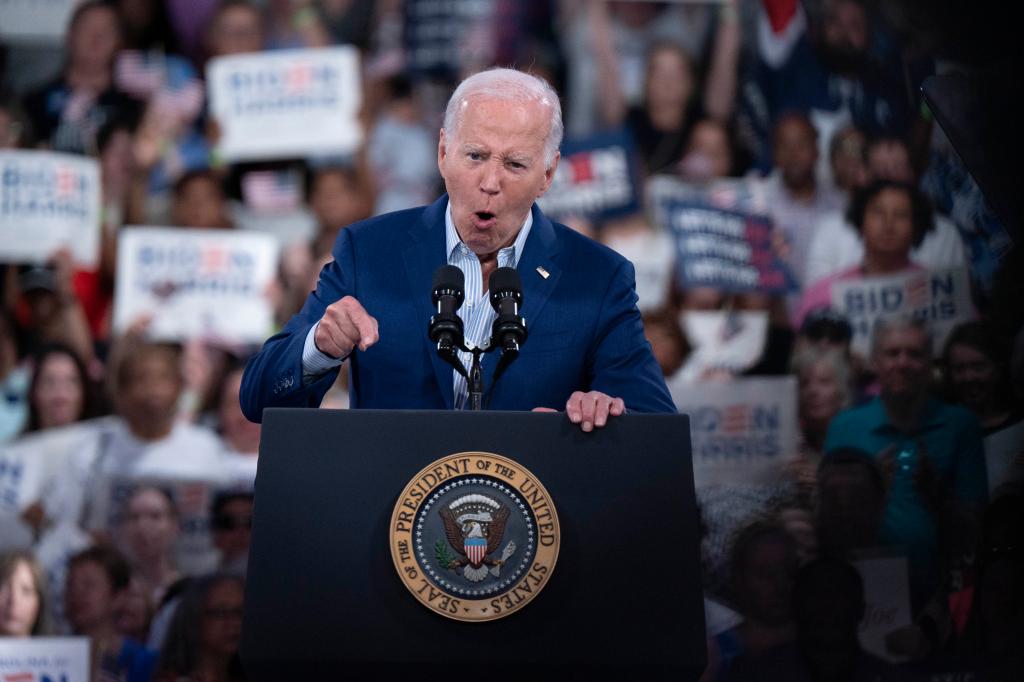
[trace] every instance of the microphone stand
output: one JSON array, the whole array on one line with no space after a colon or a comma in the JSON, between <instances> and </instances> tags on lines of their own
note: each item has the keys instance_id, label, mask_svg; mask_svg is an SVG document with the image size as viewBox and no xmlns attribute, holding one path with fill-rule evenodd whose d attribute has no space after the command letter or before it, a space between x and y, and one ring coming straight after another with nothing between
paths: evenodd
<instances>
[{"instance_id":1,"label":"microphone stand","mask_svg":"<svg viewBox=\"0 0 1024 682\"><path fill-rule=\"evenodd\" d=\"M485 346L467 346L463 339L459 339L455 345L458 349L472 354L472 362L468 372L451 345L444 350L439 348L438 352L445 361L452 365L457 372L467 380L468 396L468 409L476 411L482 410L484 406L484 383L481 362L481 356L501 347L501 354L492 385L496 382L505 369L518 355L518 348L510 349L494 342L492 337Z\"/></svg>"}]
</instances>

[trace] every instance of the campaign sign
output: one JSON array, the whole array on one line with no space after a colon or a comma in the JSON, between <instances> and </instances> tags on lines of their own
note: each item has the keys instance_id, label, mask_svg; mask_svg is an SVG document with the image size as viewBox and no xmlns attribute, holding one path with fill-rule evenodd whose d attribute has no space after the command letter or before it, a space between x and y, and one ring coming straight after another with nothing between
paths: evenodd
<instances>
[{"instance_id":1,"label":"campaign sign","mask_svg":"<svg viewBox=\"0 0 1024 682\"><path fill-rule=\"evenodd\" d=\"M956 325L975 317L970 294L970 282L967 272L961 268L929 271L917 271L904 274L835 282L831 289L832 306L847 318L853 329L852 349L865 356L869 354L871 334L875 323L880 317L908 315L928 320L933 336L935 353L940 353L948 335Z\"/></svg>"},{"instance_id":2,"label":"campaign sign","mask_svg":"<svg viewBox=\"0 0 1024 682\"><path fill-rule=\"evenodd\" d=\"M98 261L100 230L100 190L98 161L80 156L40 151L4 150L0 152L0 262L44 263L61 247L69 248L76 263L85 268L95 267Z\"/></svg>"},{"instance_id":3,"label":"campaign sign","mask_svg":"<svg viewBox=\"0 0 1024 682\"><path fill-rule=\"evenodd\" d=\"M788 269L775 254L771 244L773 225L770 218L691 202L673 201L666 207L664 214L667 226L675 238L677 261L677 276L683 288L708 287L731 292L757 292L773 294L789 293L796 290L797 283Z\"/></svg>"},{"instance_id":4,"label":"campaign sign","mask_svg":"<svg viewBox=\"0 0 1024 682\"><path fill-rule=\"evenodd\" d=\"M639 212L640 202L637 189L639 176L634 143L626 131L615 131L567 141L561 146L561 158L550 188L538 201L539 206L550 217L558 218L571 216L586 217L600 220Z\"/></svg>"},{"instance_id":5,"label":"campaign sign","mask_svg":"<svg viewBox=\"0 0 1024 682\"><path fill-rule=\"evenodd\" d=\"M778 480L786 463L797 455L797 384L795 376L778 378L747 378L730 381L689 384L673 382L669 389L680 412L690 416L694 481L696 487L718 484L769 484Z\"/></svg>"},{"instance_id":6,"label":"campaign sign","mask_svg":"<svg viewBox=\"0 0 1024 682\"><path fill-rule=\"evenodd\" d=\"M73 9L82 0L0 0L0 40L5 41L25 43L57 44L62 41Z\"/></svg>"},{"instance_id":7,"label":"campaign sign","mask_svg":"<svg viewBox=\"0 0 1024 682\"><path fill-rule=\"evenodd\" d=\"M114 312L115 331L123 331L142 316L152 316L147 332L152 339L173 341L200 338L231 343L263 342L272 328L272 309L266 294L276 272L278 245L272 235L220 230L132 227L123 231L119 242Z\"/></svg>"},{"instance_id":8,"label":"campaign sign","mask_svg":"<svg viewBox=\"0 0 1024 682\"><path fill-rule=\"evenodd\" d=\"M362 130L357 117L361 104L361 89L358 51L352 46L323 49L285 50L257 54L235 55L212 59L206 71L211 114L218 123L222 134L218 147L223 159L230 161L290 158L329 154L346 154L354 152L362 140Z\"/></svg>"},{"instance_id":9,"label":"campaign sign","mask_svg":"<svg viewBox=\"0 0 1024 682\"><path fill-rule=\"evenodd\" d=\"M85 637L52 637L14 638L0 637L0 680L7 682L76 682L89 680L91 667L90 658L89 639Z\"/></svg>"},{"instance_id":10,"label":"campaign sign","mask_svg":"<svg viewBox=\"0 0 1024 682\"><path fill-rule=\"evenodd\" d=\"M108 482L109 496L105 504L105 527L111 531L119 546L127 554L131 556L134 524L129 505L136 491L145 488L156 488L170 496L178 516L179 534L175 549L175 565L186 575L198 575L214 570L217 564L218 554L212 543L211 532L211 507L216 491L215 482L165 480L161 479L115 478Z\"/></svg>"},{"instance_id":11,"label":"campaign sign","mask_svg":"<svg viewBox=\"0 0 1024 682\"><path fill-rule=\"evenodd\" d=\"M904 556L890 555L870 556L864 555L851 562L861 575L864 584L865 614L859 626L859 638L862 646L870 653L895 663L903 662L908 659L888 653L886 646L886 636L898 629L912 624L907 561Z\"/></svg>"}]
</instances>

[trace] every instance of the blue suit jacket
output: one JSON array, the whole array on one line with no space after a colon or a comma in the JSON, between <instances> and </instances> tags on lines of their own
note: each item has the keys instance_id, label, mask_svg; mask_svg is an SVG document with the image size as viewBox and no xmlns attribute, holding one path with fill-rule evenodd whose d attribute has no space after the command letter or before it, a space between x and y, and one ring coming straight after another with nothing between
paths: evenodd
<instances>
[{"instance_id":1,"label":"blue suit jacket","mask_svg":"<svg viewBox=\"0 0 1024 682\"><path fill-rule=\"evenodd\" d=\"M323 267L316 290L311 293L301 311L248 362L241 387L242 410L249 419L260 422L263 408L281 406L316 407L337 376L337 369L304 386L301 358L307 332L321 318L327 305L352 294L379 323L379 342L364 352L356 350L350 357L350 398L352 408L396 409L451 409L453 405L453 369L439 358L426 330L432 313L431 290L433 271L445 262L445 195L432 205L376 217L342 229L333 249L334 261ZM596 390L624 399L628 411L672 413L676 410L644 334L634 291L634 270L631 263L613 251L547 219L534 204L533 225L517 267L522 280L523 308L529 334L518 358L497 382L489 407L500 410L527 410L540 406L562 409L573 390ZM483 364L485 387L489 391L498 354L486 354Z\"/></svg>"}]
</instances>

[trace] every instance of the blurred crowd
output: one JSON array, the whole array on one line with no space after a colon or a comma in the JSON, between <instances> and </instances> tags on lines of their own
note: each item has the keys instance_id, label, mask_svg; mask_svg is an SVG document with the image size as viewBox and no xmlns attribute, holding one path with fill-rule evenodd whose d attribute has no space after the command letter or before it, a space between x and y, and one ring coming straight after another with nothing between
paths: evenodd
<instances>
[{"instance_id":1,"label":"blurred crowd","mask_svg":"<svg viewBox=\"0 0 1024 682\"><path fill-rule=\"evenodd\" d=\"M380 213L425 204L443 192L434 151L445 101L460 77L495 64L541 74L561 93L568 139L624 128L635 144L641 194L665 184L714 204L771 217L774 249L798 284L789 295L685 286L676 275L672 241L652 210L606 219L589 215L560 216L564 222L635 260L646 333L678 404L692 403L708 383L741 385L752 377L795 377L797 444L769 481L697 487L702 519L710 680L1017 679L1024 660L1024 307L1012 231L1002 226L921 96L923 78L963 68L918 14L922 4L864 0L722 0L714 2L506 1L430 3L407 0L85 0L73 11L62 46L45 48L0 40L0 149L44 149L94 157L100 164L102 220L98 266L85 270L62 248L45 264L0 264L0 636L75 634L91 637L94 680L242 679L238 652L260 427L241 416L237 392L251 345L199 337L172 343L154 340L145 314L117 334L112 323L119 235L128 224L239 231L279 226L280 260L268 298L278 327L298 311L344 226ZM352 44L361 56L362 145L349 155L226 163L217 152L222 130L205 105L203 78L210 60L229 55ZM854 323L831 305L836 284L949 269L969 273L972 315L947 334L912 316L878 320L865 347L856 348ZM862 636L866 619L885 605L873 601L863 562L882 556L904 560L906 614L870 652ZM730 324L748 314L765 321L752 357L722 363L687 321L703 313ZM293 178L292 195L270 202L255 177ZM457 40L428 41L427 12L438 12ZM344 369L323 407L348 407Z\"/></svg>"}]
</instances>

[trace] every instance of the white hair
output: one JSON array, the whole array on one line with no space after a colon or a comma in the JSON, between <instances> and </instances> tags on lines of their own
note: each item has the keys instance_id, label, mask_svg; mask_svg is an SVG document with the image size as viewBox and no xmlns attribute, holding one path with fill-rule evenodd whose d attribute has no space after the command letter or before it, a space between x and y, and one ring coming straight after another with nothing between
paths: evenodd
<instances>
[{"instance_id":1,"label":"white hair","mask_svg":"<svg viewBox=\"0 0 1024 682\"><path fill-rule=\"evenodd\" d=\"M894 329L914 329L922 333L925 338L925 346L926 354L930 357L932 353L933 338L931 329L927 319L898 314L896 315L883 315L876 320L872 329L870 349L871 357L876 357L880 349L880 345L885 335Z\"/></svg>"},{"instance_id":2,"label":"white hair","mask_svg":"<svg viewBox=\"0 0 1024 682\"><path fill-rule=\"evenodd\" d=\"M559 97L552 87L542 78L513 69L495 68L476 73L463 80L455 90L448 101L444 117L443 128L446 138L456 137L466 104L471 97L484 97L513 102L537 102L549 108L550 122L544 145L545 162L550 168L561 142L564 130Z\"/></svg>"}]
</instances>

